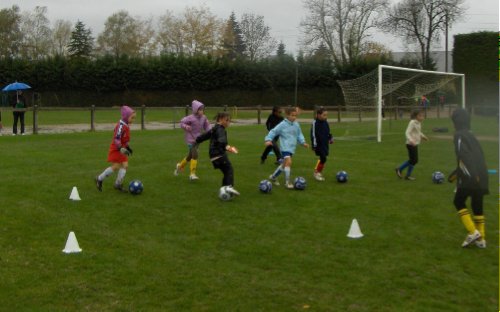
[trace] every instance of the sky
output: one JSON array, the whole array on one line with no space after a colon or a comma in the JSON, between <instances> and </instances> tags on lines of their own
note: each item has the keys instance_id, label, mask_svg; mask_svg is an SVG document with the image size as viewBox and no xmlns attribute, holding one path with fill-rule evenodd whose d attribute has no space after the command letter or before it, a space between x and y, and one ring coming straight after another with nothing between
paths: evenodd
<instances>
[{"instance_id":1,"label":"sky","mask_svg":"<svg viewBox=\"0 0 500 312\"><path fill-rule=\"evenodd\" d=\"M176 14L182 13L187 6L199 6L203 4L207 6L213 14L220 18L227 19L234 10L238 20L243 13L252 13L264 16L265 24L270 27L272 36L285 44L287 53L296 55L300 47L299 43L301 36L300 23L306 16L306 12L303 7L303 0L256 0L248 1L226 0L92 0L16 0L0 0L0 9L9 8L13 5L18 5L22 11L31 11L37 6L46 6L48 10L47 16L53 24L56 19L69 20L73 25L80 19L87 27L91 28L95 38L103 30L106 19L113 14L121 10L126 10L133 17L139 16L143 18L158 17L170 10ZM466 12L463 20L453 25L450 31L449 47L453 47L453 35L485 30L490 31L499 31L499 0L465 0ZM373 34L372 40L383 43L394 52L407 50L402 44L402 40L379 32ZM444 37L442 43L434 49L444 51ZM389 0L394 3L398 1Z\"/></svg>"}]
</instances>

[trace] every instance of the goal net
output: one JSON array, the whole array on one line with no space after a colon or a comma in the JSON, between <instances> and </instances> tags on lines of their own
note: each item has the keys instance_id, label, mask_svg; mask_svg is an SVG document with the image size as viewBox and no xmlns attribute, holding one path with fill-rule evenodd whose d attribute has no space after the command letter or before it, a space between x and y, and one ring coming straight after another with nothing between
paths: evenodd
<instances>
[{"instance_id":1,"label":"goal net","mask_svg":"<svg viewBox=\"0 0 500 312\"><path fill-rule=\"evenodd\" d=\"M355 79L349 80L337 81L342 90L345 102L346 108L353 107L365 107L372 108L375 112L377 120L377 141L381 143L382 133L382 109L389 106L401 108L406 107L410 109L415 108L430 109L434 107L453 104L458 106L465 107L465 76L462 74L422 70L391 66L383 65L379 65L377 69L365 75Z\"/></svg>"}]
</instances>

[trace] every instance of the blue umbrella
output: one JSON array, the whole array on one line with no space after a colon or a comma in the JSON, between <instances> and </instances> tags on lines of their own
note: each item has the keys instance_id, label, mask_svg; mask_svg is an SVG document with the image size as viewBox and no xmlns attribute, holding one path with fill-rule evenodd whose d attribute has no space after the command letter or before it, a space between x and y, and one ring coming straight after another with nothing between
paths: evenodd
<instances>
[{"instance_id":1,"label":"blue umbrella","mask_svg":"<svg viewBox=\"0 0 500 312\"><path fill-rule=\"evenodd\" d=\"M13 91L29 89L31 88L30 86L24 83L20 82L16 82L12 83L3 88L2 91Z\"/></svg>"}]
</instances>

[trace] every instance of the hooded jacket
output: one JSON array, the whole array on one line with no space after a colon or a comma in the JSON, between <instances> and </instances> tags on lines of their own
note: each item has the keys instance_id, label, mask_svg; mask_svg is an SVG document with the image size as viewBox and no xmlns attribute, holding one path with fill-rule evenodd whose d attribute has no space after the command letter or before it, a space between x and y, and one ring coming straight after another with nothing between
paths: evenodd
<instances>
[{"instance_id":1,"label":"hooded jacket","mask_svg":"<svg viewBox=\"0 0 500 312\"><path fill-rule=\"evenodd\" d=\"M305 139L300 127L300 124L296 121L292 122L286 118L278 124L275 128L271 129L267 136L265 137L265 141L272 141L275 137L279 135L280 139L280 148L282 152L288 152L294 154L296 149L297 143L302 145L305 143Z\"/></svg>"},{"instance_id":2,"label":"hooded jacket","mask_svg":"<svg viewBox=\"0 0 500 312\"><path fill-rule=\"evenodd\" d=\"M454 140L455 152L457 160L457 167L456 171L457 175L457 188L480 190L485 194L489 194L488 183L488 173L483 151L478 141L470 130L470 119L468 113L463 109L458 109L453 112L452 119L455 129Z\"/></svg>"},{"instance_id":3,"label":"hooded jacket","mask_svg":"<svg viewBox=\"0 0 500 312\"><path fill-rule=\"evenodd\" d=\"M180 127L185 130L185 142L188 144L195 144L197 138L202 132L203 129L205 133L206 132L211 129L211 125L209 124L208 120L205 115L200 116L196 113L201 109L204 109L204 104L196 100L192 101L192 114L183 118L180 123Z\"/></svg>"},{"instance_id":4,"label":"hooded jacket","mask_svg":"<svg viewBox=\"0 0 500 312\"><path fill-rule=\"evenodd\" d=\"M121 119L115 127L114 132L114 138L111 144L110 149L118 150L122 147L127 147L130 140L130 131L128 123L128 120L131 115L135 113L133 109L128 106L121 106Z\"/></svg>"}]
</instances>

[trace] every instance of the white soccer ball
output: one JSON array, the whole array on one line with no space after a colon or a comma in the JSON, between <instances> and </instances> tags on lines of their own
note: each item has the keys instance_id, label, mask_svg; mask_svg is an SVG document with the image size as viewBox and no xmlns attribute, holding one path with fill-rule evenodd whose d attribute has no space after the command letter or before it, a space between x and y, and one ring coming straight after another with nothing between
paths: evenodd
<instances>
[{"instance_id":1,"label":"white soccer ball","mask_svg":"<svg viewBox=\"0 0 500 312\"><path fill-rule=\"evenodd\" d=\"M222 186L219 190L219 195L218 193L219 198L223 201L229 201L233 199L234 195L230 192L227 190L228 186Z\"/></svg>"}]
</instances>

